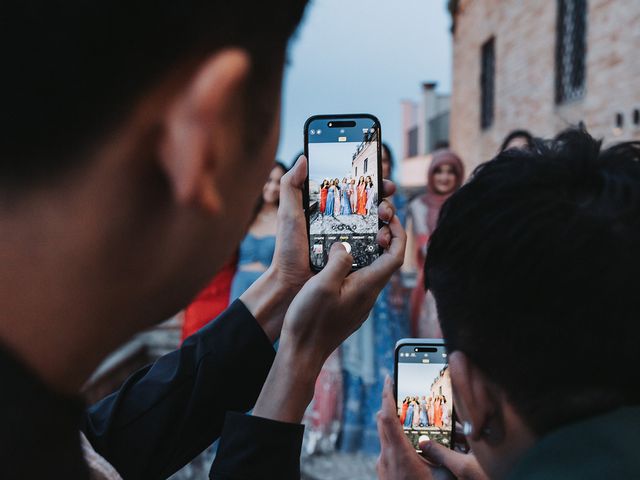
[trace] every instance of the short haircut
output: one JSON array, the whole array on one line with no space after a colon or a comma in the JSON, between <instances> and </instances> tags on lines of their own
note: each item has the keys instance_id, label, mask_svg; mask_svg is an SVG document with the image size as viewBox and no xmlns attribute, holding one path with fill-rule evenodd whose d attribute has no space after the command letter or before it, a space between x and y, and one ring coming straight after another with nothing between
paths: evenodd
<instances>
[{"instance_id":1,"label":"short haircut","mask_svg":"<svg viewBox=\"0 0 640 480\"><path fill-rule=\"evenodd\" d=\"M442 328L450 351L461 350L508 394L511 402L534 431L541 435L563 424L610 410L623 405L640 403L640 347L640 295L637 288L640 275L640 142L626 142L605 149L585 131L576 129L564 132L550 142L537 142L534 150L509 149L476 169L470 180L443 205L437 228L430 239L425 267L425 285L434 295Z\"/></svg>"},{"instance_id":2,"label":"short haircut","mask_svg":"<svg viewBox=\"0 0 640 480\"><path fill-rule=\"evenodd\" d=\"M287 42L301 19L307 0L280 0L268 2L214 0L95 2L29 0L22 2L10 2L3 7L3 19L0 37L3 66L1 85L2 107L0 114L2 133L0 144L2 187L14 187L56 174L82 161L82 153L99 141L124 119L143 94L164 78L224 47L239 47L248 50L253 62L251 91L257 91L253 107L259 110L261 86L274 84L279 61L283 60Z\"/></svg>"}]
</instances>

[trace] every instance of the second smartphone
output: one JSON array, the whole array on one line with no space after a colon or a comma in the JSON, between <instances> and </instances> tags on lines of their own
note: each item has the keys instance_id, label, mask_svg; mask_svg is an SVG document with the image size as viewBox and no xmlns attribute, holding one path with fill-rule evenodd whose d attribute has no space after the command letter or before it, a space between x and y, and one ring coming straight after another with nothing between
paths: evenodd
<instances>
[{"instance_id":1,"label":"second smartphone","mask_svg":"<svg viewBox=\"0 0 640 480\"><path fill-rule=\"evenodd\" d=\"M380 123L375 116L366 114L334 115L319 115L309 118L304 126L305 154L308 160L308 173L304 204L307 217L310 263L313 270L319 271L327 264L330 247L336 242L341 242L353 258L353 269L359 269L372 263L382 253L377 241L377 234L381 225L378 218L378 206L381 199L382 186L381 163L381 136Z\"/></svg>"},{"instance_id":2,"label":"second smartphone","mask_svg":"<svg viewBox=\"0 0 640 480\"><path fill-rule=\"evenodd\" d=\"M395 394L398 416L405 433L409 438L415 449L420 453L419 440L422 435L449 448L453 447L453 428L455 424L452 396L452 389L445 345L443 339L416 339L409 338L399 340L395 349Z\"/></svg>"}]
</instances>

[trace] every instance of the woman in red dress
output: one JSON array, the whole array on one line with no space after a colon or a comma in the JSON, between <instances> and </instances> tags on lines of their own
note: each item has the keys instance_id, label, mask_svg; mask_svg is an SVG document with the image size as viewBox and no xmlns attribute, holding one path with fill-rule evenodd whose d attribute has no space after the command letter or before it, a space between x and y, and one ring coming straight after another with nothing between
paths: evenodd
<instances>
[{"instance_id":1,"label":"woman in red dress","mask_svg":"<svg viewBox=\"0 0 640 480\"><path fill-rule=\"evenodd\" d=\"M400 422L403 426L406 418L406 417L409 404L409 399L407 396L404 400L401 408L400 421Z\"/></svg>"},{"instance_id":2,"label":"woman in red dress","mask_svg":"<svg viewBox=\"0 0 640 480\"><path fill-rule=\"evenodd\" d=\"M237 255L233 255L235 256L221 269L207 286L202 290L185 310L182 328L182 340L196 332L205 325L215 318L226 309L229 303L229 299L232 281L236 270L237 260Z\"/></svg>"},{"instance_id":3,"label":"woman in red dress","mask_svg":"<svg viewBox=\"0 0 640 480\"><path fill-rule=\"evenodd\" d=\"M435 401L434 411L435 421L435 426L439 428L442 428L442 401L440 396L438 396Z\"/></svg>"},{"instance_id":4,"label":"woman in red dress","mask_svg":"<svg viewBox=\"0 0 640 480\"><path fill-rule=\"evenodd\" d=\"M329 182L325 179L322 183L322 184L320 188L320 204L319 208L321 214L324 214L326 209L326 205L328 192L329 188Z\"/></svg>"},{"instance_id":5,"label":"woman in red dress","mask_svg":"<svg viewBox=\"0 0 640 480\"><path fill-rule=\"evenodd\" d=\"M357 214L364 215L366 214L366 200L367 202L366 193L366 185L364 176L361 176L358 183L357 190Z\"/></svg>"}]
</instances>

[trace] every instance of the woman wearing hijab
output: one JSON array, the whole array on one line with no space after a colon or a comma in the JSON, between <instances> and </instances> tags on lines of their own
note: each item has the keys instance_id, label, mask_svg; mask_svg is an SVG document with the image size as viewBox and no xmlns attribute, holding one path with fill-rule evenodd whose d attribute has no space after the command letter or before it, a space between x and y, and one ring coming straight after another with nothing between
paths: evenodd
<instances>
[{"instance_id":1,"label":"woman wearing hijab","mask_svg":"<svg viewBox=\"0 0 640 480\"><path fill-rule=\"evenodd\" d=\"M408 264L415 262L418 273L417 281L411 296L411 329L414 336L426 338L438 338L442 337L435 308L435 303L431 294L424 291L423 268L426 256L426 249L429 236L436 226L441 207L448 198L461 186L464 176L464 167L462 162L456 154L449 150L443 149L433 153L431 163L427 173L427 186L426 193L416 198L410 203L408 211L409 223L407 227L408 235L407 254L413 258L406 258Z\"/></svg>"}]
</instances>

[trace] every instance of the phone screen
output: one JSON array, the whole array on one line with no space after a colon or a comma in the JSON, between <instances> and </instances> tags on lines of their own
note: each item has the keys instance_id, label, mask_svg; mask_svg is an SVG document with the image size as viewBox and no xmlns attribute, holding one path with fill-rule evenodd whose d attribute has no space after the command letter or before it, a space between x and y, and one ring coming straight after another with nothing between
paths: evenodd
<instances>
[{"instance_id":1,"label":"phone screen","mask_svg":"<svg viewBox=\"0 0 640 480\"><path fill-rule=\"evenodd\" d=\"M309 222L310 263L315 270L323 269L328 260L328 253L333 243L341 242L353 257L353 269L370 265L381 254L376 238L379 229L378 208L380 181L380 123L373 117L329 117L323 116L310 118L306 125L307 152L309 173L307 214Z\"/></svg>"},{"instance_id":2,"label":"phone screen","mask_svg":"<svg viewBox=\"0 0 640 480\"><path fill-rule=\"evenodd\" d=\"M453 425L453 408L451 383L446 354L444 345L413 345L401 345L397 352L397 377L396 384L398 416L405 433L409 438L418 452L419 450L419 438L424 435L431 439L451 448Z\"/></svg>"}]
</instances>

